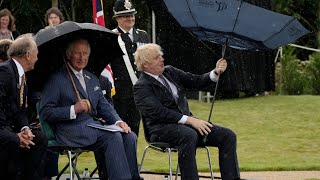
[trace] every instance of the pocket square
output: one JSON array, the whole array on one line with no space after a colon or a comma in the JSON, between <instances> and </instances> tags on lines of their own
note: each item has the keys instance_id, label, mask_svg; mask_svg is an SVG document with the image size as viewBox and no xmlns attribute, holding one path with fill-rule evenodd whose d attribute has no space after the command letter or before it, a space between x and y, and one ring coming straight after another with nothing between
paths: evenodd
<instances>
[{"instance_id":1,"label":"pocket square","mask_svg":"<svg viewBox=\"0 0 320 180\"><path fill-rule=\"evenodd\" d=\"M96 91L100 89L100 87L99 86L95 86L94 89L94 91Z\"/></svg>"}]
</instances>

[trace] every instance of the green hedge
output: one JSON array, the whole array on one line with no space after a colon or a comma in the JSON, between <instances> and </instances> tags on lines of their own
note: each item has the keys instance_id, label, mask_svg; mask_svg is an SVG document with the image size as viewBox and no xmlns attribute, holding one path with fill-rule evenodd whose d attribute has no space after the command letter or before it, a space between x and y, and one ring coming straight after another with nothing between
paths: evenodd
<instances>
[{"instance_id":1,"label":"green hedge","mask_svg":"<svg viewBox=\"0 0 320 180\"><path fill-rule=\"evenodd\" d=\"M281 85L282 94L293 95L300 95L307 94L316 95L320 95L320 53L316 52L310 55L308 60L302 61L295 56L293 47L285 47L284 50L284 55L281 62L281 68L280 72L281 76L281 82L277 84Z\"/></svg>"}]
</instances>

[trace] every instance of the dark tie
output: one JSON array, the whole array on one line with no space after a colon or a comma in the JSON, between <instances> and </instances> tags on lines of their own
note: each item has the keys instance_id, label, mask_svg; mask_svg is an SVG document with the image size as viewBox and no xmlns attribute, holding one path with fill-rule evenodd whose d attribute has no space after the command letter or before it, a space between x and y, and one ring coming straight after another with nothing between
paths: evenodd
<instances>
[{"instance_id":1,"label":"dark tie","mask_svg":"<svg viewBox=\"0 0 320 180\"><path fill-rule=\"evenodd\" d=\"M24 73L21 80L20 91L20 107L23 105L24 93L26 78Z\"/></svg>"},{"instance_id":2,"label":"dark tie","mask_svg":"<svg viewBox=\"0 0 320 180\"><path fill-rule=\"evenodd\" d=\"M131 43L132 41L132 39L130 37L130 33L128 32L125 33L125 37L128 41L129 39Z\"/></svg>"},{"instance_id":3,"label":"dark tie","mask_svg":"<svg viewBox=\"0 0 320 180\"><path fill-rule=\"evenodd\" d=\"M169 91L173 96L172 88L171 90L170 86L167 81L164 77L163 75L159 75L160 80L161 78L162 83Z\"/></svg>"}]
</instances>

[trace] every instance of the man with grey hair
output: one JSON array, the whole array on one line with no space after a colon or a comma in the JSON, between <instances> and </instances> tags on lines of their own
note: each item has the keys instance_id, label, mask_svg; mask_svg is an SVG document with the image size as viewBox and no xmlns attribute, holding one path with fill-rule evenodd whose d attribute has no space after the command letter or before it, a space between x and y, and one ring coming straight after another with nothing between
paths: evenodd
<instances>
[{"instance_id":1,"label":"man with grey hair","mask_svg":"<svg viewBox=\"0 0 320 180\"><path fill-rule=\"evenodd\" d=\"M37 60L38 49L31 34L27 34L20 36L13 42L8 51L8 55L12 58L0 65L0 163L0 175L12 179L19 179L38 180L42 179L43 173L43 164L46 154L47 140L44 134L40 131L31 131L28 119L26 115L27 99L26 95L27 91L25 72L32 70Z\"/></svg>"},{"instance_id":2,"label":"man with grey hair","mask_svg":"<svg viewBox=\"0 0 320 180\"><path fill-rule=\"evenodd\" d=\"M132 132L130 128L118 115L114 109L104 97L97 76L83 69L88 65L90 53L90 45L86 39L76 39L70 43L66 51L66 58L68 63L53 74L46 83L42 93L40 112L40 118L47 122L55 125L56 129L55 135L58 141L64 145L71 147L77 147L88 150L94 151L99 171L99 179L120 180L137 180L141 179L138 170L136 154L136 135ZM114 125L124 132L113 132L94 128L101 124L98 120L104 119L107 125ZM70 78L72 78L77 90L74 89ZM80 99L78 99L75 91L79 92ZM95 127L89 127L90 125ZM108 176L106 177L106 171Z\"/></svg>"},{"instance_id":3,"label":"man with grey hair","mask_svg":"<svg viewBox=\"0 0 320 180\"><path fill-rule=\"evenodd\" d=\"M143 72L134 87L134 96L136 104L141 113L145 127L151 135L150 142L163 142L168 143L174 147L178 147L178 161L181 172L182 180L186 180L190 179L194 180L199 179L195 156L197 146L213 146L219 148L219 161L221 176L223 180L231 180L240 179L236 150L236 135L232 130L194 117L190 111L185 94L187 89L195 89L200 90L217 81L218 76L226 70L227 66L226 60L222 58L216 62L216 67L210 72L201 75L197 75L186 72L171 66L164 66L163 53L160 46L156 44L147 44L138 48L135 54L135 59L138 69ZM202 141L205 134L207 137L207 141Z\"/></svg>"}]
</instances>

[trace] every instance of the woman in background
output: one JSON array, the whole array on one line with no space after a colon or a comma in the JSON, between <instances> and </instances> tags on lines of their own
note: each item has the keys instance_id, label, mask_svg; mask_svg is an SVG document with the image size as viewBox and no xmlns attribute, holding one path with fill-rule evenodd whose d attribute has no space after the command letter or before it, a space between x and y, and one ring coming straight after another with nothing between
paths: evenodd
<instances>
[{"instance_id":1,"label":"woman in background","mask_svg":"<svg viewBox=\"0 0 320 180\"><path fill-rule=\"evenodd\" d=\"M0 10L0 39L9 39L13 40L19 36L21 34L17 31L16 30L15 23L15 19L9 10L5 8L5 9Z\"/></svg>"},{"instance_id":2,"label":"woman in background","mask_svg":"<svg viewBox=\"0 0 320 180\"><path fill-rule=\"evenodd\" d=\"M53 8L48 9L45 15L45 21L48 26L45 28L50 27L56 26L58 25L64 21L64 17L61 11L56 7L51 7Z\"/></svg>"}]
</instances>

